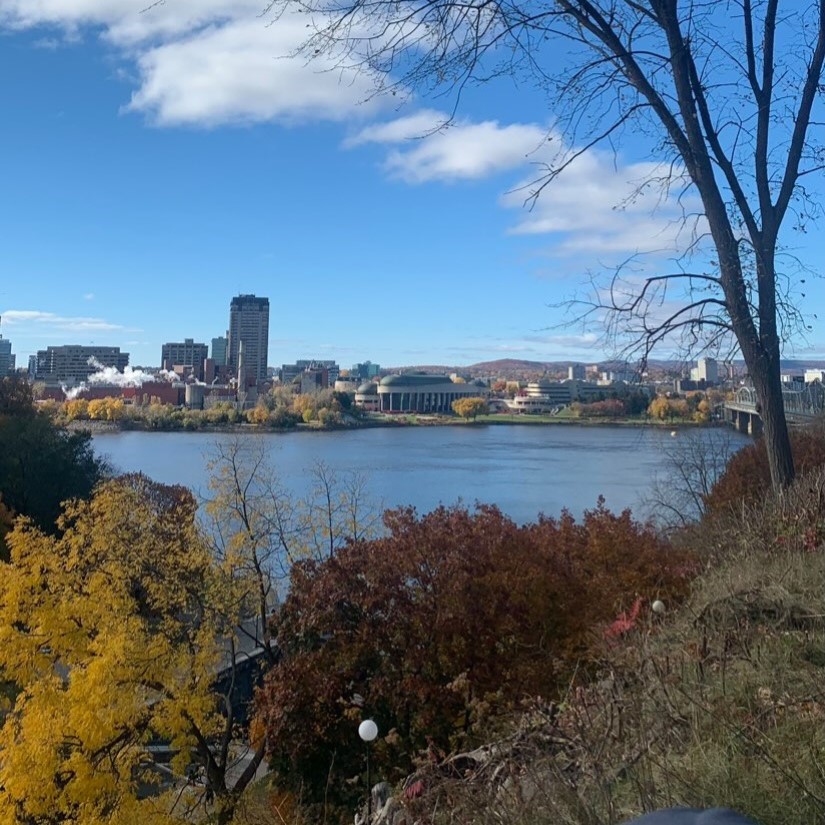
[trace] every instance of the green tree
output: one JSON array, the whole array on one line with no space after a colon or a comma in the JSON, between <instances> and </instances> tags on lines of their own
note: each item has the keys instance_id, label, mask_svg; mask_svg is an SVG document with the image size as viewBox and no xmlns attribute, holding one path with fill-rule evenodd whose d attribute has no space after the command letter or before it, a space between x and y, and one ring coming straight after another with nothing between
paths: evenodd
<instances>
[{"instance_id":1,"label":"green tree","mask_svg":"<svg viewBox=\"0 0 825 825\"><path fill-rule=\"evenodd\" d=\"M28 381L16 376L7 376L0 379L0 417L9 416L32 416L35 411L32 389Z\"/></svg>"},{"instance_id":2,"label":"green tree","mask_svg":"<svg viewBox=\"0 0 825 825\"><path fill-rule=\"evenodd\" d=\"M17 513L31 518L37 526L46 531L53 531L62 501L73 498L87 498L94 487L109 471L105 460L95 455L90 434L81 432L70 432L57 427L45 415L26 410L21 414L0 414L0 495L7 506Z\"/></svg>"},{"instance_id":3,"label":"green tree","mask_svg":"<svg viewBox=\"0 0 825 825\"><path fill-rule=\"evenodd\" d=\"M662 164L641 187L657 185L696 193L715 257L711 272L693 271L686 265L600 291L590 306L594 316L626 340L628 335L643 360L658 342L680 336L685 345L702 347L734 338L757 390L773 486L784 487L794 478L794 468L780 382L780 338L803 326L790 263L781 263L782 243L791 229L804 230L817 205L811 200L823 171L821 134L811 129L821 92L825 47L825 0L736 0L730 3L690 3L677 0L524 0L492 4L484 0L436 0L423 4L410 0L272 0L275 9L304 12L313 22L304 54L335 56L344 64L376 73L384 89L405 90L422 86L460 89L507 74L532 80L551 103L555 129L564 133L565 145L527 196L536 198L586 149L605 143L612 147L629 131L648 135Z\"/></svg>"}]
</instances>

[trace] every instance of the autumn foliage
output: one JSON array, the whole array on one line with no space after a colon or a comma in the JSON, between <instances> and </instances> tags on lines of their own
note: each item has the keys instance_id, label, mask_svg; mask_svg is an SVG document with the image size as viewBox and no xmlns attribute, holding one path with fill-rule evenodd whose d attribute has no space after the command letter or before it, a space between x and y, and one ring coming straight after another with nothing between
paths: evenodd
<instances>
[{"instance_id":1,"label":"autumn foliage","mask_svg":"<svg viewBox=\"0 0 825 825\"><path fill-rule=\"evenodd\" d=\"M489 413L489 406L486 400L481 397L463 397L452 402L452 410L462 418L475 420L478 415L485 415Z\"/></svg>"},{"instance_id":2,"label":"autumn foliage","mask_svg":"<svg viewBox=\"0 0 825 825\"><path fill-rule=\"evenodd\" d=\"M733 509L740 509L742 505L751 505L763 499L772 487L765 443L761 439L737 452L730 460L724 472L715 484L706 500L706 508L709 515L720 515ZM791 431L790 437L795 467L798 475L825 466L825 431L820 426Z\"/></svg>"},{"instance_id":3,"label":"autumn foliage","mask_svg":"<svg viewBox=\"0 0 825 825\"><path fill-rule=\"evenodd\" d=\"M471 740L483 722L531 695L554 696L576 666L595 658L604 642L604 629L635 600L682 594L686 584L690 560L662 544L652 530L633 521L628 512L616 516L601 504L578 522L569 514L520 527L492 506L479 506L473 513L461 508L440 508L422 517L410 508L387 512L385 538L352 543L324 562L308 561L293 566L290 593L277 617L276 629L285 660L271 673L260 699L260 712L266 724L274 764L283 786L302 790L308 800L352 804L365 790L347 781L363 770L363 751L355 732L361 716L374 717L382 734L372 750L381 777L391 781L405 774L422 753L434 756Z\"/></svg>"},{"instance_id":4,"label":"autumn foliage","mask_svg":"<svg viewBox=\"0 0 825 825\"><path fill-rule=\"evenodd\" d=\"M156 485L141 476L128 476L102 485L90 501L67 502L60 520L58 538L44 533L28 521L19 521L7 537L12 563L3 563L0 584L0 674L15 685L14 703L0 725L0 820L4 823L147 823L166 825L181 820L141 797L159 778L152 770L148 746L156 737L169 742L182 772L200 734L209 736L221 727L218 703L209 678L220 655L216 626L206 605L212 580L210 555L197 530L194 498L185 488Z\"/></svg>"}]
</instances>

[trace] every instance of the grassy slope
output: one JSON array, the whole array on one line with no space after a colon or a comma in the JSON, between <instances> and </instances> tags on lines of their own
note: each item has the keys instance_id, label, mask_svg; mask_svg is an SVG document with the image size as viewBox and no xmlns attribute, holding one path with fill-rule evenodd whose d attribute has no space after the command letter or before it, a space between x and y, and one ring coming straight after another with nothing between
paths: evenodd
<instances>
[{"instance_id":1,"label":"grassy slope","mask_svg":"<svg viewBox=\"0 0 825 825\"><path fill-rule=\"evenodd\" d=\"M690 602L660 619L649 612L638 629L606 651L601 675L586 687L573 689L562 704L535 707L514 721L512 730L457 780L438 770L425 777L426 793L415 802L418 813L433 816L433 822L587 825L618 822L641 811L681 804L703 806L728 805L751 815L764 825L801 825L825 820L825 476L802 478L782 501L766 501L758 508L696 529L687 539L707 558L707 570L697 578Z\"/></svg>"}]
</instances>

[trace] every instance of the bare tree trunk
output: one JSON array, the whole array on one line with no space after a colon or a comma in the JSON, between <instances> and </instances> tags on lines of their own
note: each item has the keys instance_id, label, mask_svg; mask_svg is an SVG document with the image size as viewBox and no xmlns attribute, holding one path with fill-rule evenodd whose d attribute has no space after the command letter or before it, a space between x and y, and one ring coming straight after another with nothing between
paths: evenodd
<instances>
[{"instance_id":1,"label":"bare tree trunk","mask_svg":"<svg viewBox=\"0 0 825 825\"><path fill-rule=\"evenodd\" d=\"M773 487L776 491L787 487L794 479L795 470L784 407L779 365L778 345L773 359L766 355L747 365L756 390L764 432L764 438Z\"/></svg>"}]
</instances>

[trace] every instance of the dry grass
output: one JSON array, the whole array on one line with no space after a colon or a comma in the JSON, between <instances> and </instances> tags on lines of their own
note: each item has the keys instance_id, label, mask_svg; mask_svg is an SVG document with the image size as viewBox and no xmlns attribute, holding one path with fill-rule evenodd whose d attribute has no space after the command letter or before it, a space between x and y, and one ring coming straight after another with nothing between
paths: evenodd
<instances>
[{"instance_id":1,"label":"dry grass","mask_svg":"<svg viewBox=\"0 0 825 825\"><path fill-rule=\"evenodd\" d=\"M651 613L637 630L607 652L598 681L571 689L564 703L544 707L536 705L514 722L514 729L487 753L421 770L423 793L410 804L411 817L423 822L492 825L609 825L642 811L673 805L727 805L749 814L764 825L805 825L825 819L825 494L825 474L804 477L785 495L691 533L709 563L686 606L661 620Z\"/></svg>"}]
</instances>

